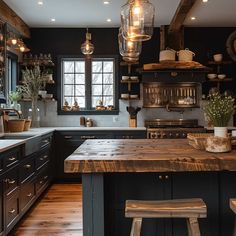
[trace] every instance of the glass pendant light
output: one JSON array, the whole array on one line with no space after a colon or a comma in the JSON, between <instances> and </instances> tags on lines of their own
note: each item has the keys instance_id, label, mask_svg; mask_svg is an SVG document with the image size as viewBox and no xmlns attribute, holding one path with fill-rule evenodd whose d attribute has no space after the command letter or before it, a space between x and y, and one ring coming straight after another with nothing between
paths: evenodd
<instances>
[{"instance_id":1,"label":"glass pendant light","mask_svg":"<svg viewBox=\"0 0 236 236\"><path fill-rule=\"evenodd\" d=\"M129 0L126 4L121 7L121 23L122 33L124 37L124 38L129 39L133 41L146 41L150 39L151 39L153 33L154 23L154 19L155 9L153 5L147 0Z\"/></svg>"},{"instance_id":2,"label":"glass pendant light","mask_svg":"<svg viewBox=\"0 0 236 236\"><path fill-rule=\"evenodd\" d=\"M17 43L18 45L17 49L16 47L15 49L23 53L28 52L31 50L26 46L22 40L23 39L18 39Z\"/></svg>"},{"instance_id":3,"label":"glass pendant light","mask_svg":"<svg viewBox=\"0 0 236 236\"><path fill-rule=\"evenodd\" d=\"M137 42L129 40L130 39L125 39L122 34L121 29L120 27L118 36L119 50L122 57L123 55L123 60L128 61L138 61L139 57L141 53L142 47L142 43L138 41Z\"/></svg>"},{"instance_id":4,"label":"glass pendant light","mask_svg":"<svg viewBox=\"0 0 236 236\"><path fill-rule=\"evenodd\" d=\"M88 33L88 27L87 29L86 36L86 40L81 46L81 52L85 55L91 55L94 51L94 45L90 42L91 38L91 33Z\"/></svg>"}]
</instances>

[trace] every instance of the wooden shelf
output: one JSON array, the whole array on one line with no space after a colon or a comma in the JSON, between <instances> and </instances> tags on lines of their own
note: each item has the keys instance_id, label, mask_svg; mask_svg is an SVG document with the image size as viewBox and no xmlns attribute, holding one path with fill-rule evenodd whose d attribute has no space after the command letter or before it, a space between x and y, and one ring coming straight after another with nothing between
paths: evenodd
<instances>
[{"instance_id":1,"label":"wooden shelf","mask_svg":"<svg viewBox=\"0 0 236 236\"><path fill-rule=\"evenodd\" d=\"M120 61L120 66L126 66L135 65L139 65L139 62L128 62L122 61L121 63Z\"/></svg>"},{"instance_id":2,"label":"wooden shelf","mask_svg":"<svg viewBox=\"0 0 236 236\"><path fill-rule=\"evenodd\" d=\"M139 96L138 98L119 98L122 100L140 100Z\"/></svg>"},{"instance_id":3,"label":"wooden shelf","mask_svg":"<svg viewBox=\"0 0 236 236\"><path fill-rule=\"evenodd\" d=\"M233 78L227 78L223 79L209 79L205 82L228 82L233 81Z\"/></svg>"},{"instance_id":4,"label":"wooden shelf","mask_svg":"<svg viewBox=\"0 0 236 236\"><path fill-rule=\"evenodd\" d=\"M139 80L121 80L120 83L135 83L133 84L138 83L139 83Z\"/></svg>"},{"instance_id":5,"label":"wooden shelf","mask_svg":"<svg viewBox=\"0 0 236 236\"><path fill-rule=\"evenodd\" d=\"M208 61L208 64L211 65L223 65L232 64L232 61L222 61L218 62L214 61Z\"/></svg>"}]
</instances>

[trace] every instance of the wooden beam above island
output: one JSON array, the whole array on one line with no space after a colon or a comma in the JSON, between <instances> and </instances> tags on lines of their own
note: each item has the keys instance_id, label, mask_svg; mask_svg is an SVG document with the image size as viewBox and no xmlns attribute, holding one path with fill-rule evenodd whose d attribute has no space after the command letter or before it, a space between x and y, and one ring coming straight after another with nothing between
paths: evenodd
<instances>
[{"instance_id":1,"label":"wooden beam above island","mask_svg":"<svg viewBox=\"0 0 236 236\"><path fill-rule=\"evenodd\" d=\"M195 149L189 145L187 140L181 140L177 139L171 140L157 140L143 139L139 140L132 139L128 140L87 140L71 155L64 161L64 169L66 173L95 173L118 172L166 172L197 171L222 171L226 170L231 171L236 171L236 149L229 153L211 153Z\"/></svg>"}]
</instances>

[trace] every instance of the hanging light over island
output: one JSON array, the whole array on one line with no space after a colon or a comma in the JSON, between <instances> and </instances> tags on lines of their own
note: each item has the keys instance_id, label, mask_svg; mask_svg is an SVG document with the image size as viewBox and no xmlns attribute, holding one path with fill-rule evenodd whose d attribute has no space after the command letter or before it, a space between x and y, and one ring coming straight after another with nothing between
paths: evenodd
<instances>
[{"instance_id":1,"label":"hanging light over island","mask_svg":"<svg viewBox=\"0 0 236 236\"><path fill-rule=\"evenodd\" d=\"M89 55L93 54L94 50L94 46L91 42L91 33L88 33L88 27L87 30L86 34L86 38L85 42L81 45L81 52L85 55Z\"/></svg>"}]
</instances>

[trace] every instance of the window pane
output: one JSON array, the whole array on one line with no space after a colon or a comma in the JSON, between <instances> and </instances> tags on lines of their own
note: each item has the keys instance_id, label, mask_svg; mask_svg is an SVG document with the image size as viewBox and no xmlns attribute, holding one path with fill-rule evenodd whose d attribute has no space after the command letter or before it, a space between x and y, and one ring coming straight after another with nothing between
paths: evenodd
<instances>
[{"instance_id":1,"label":"window pane","mask_svg":"<svg viewBox=\"0 0 236 236\"><path fill-rule=\"evenodd\" d=\"M75 72L78 73L85 73L85 62L83 61L78 61L76 62L75 63Z\"/></svg>"},{"instance_id":2,"label":"window pane","mask_svg":"<svg viewBox=\"0 0 236 236\"><path fill-rule=\"evenodd\" d=\"M104 74L103 77L103 83L106 84L113 84L113 74Z\"/></svg>"},{"instance_id":3,"label":"window pane","mask_svg":"<svg viewBox=\"0 0 236 236\"><path fill-rule=\"evenodd\" d=\"M103 76L102 74L93 74L92 77L92 84L102 84L102 80Z\"/></svg>"},{"instance_id":4,"label":"window pane","mask_svg":"<svg viewBox=\"0 0 236 236\"><path fill-rule=\"evenodd\" d=\"M74 86L72 85L64 85L64 95L67 96L73 96L74 94Z\"/></svg>"},{"instance_id":5,"label":"window pane","mask_svg":"<svg viewBox=\"0 0 236 236\"><path fill-rule=\"evenodd\" d=\"M103 85L103 95L112 95L113 93L113 86L111 85Z\"/></svg>"},{"instance_id":6,"label":"window pane","mask_svg":"<svg viewBox=\"0 0 236 236\"><path fill-rule=\"evenodd\" d=\"M104 65L104 69L103 67L104 72L113 72L113 61L105 61L103 65Z\"/></svg>"},{"instance_id":7,"label":"window pane","mask_svg":"<svg viewBox=\"0 0 236 236\"><path fill-rule=\"evenodd\" d=\"M102 97L100 96L96 96L92 97L92 107L95 108L98 104L99 99L101 101L102 101Z\"/></svg>"},{"instance_id":8,"label":"window pane","mask_svg":"<svg viewBox=\"0 0 236 236\"><path fill-rule=\"evenodd\" d=\"M76 97L78 104L80 108L85 108L85 97Z\"/></svg>"},{"instance_id":9,"label":"window pane","mask_svg":"<svg viewBox=\"0 0 236 236\"><path fill-rule=\"evenodd\" d=\"M76 74L75 77L75 84L85 84L85 74Z\"/></svg>"},{"instance_id":10,"label":"window pane","mask_svg":"<svg viewBox=\"0 0 236 236\"><path fill-rule=\"evenodd\" d=\"M102 85L93 85L92 88L92 95L102 95Z\"/></svg>"},{"instance_id":11,"label":"window pane","mask_svg":"<svg viewBox=\"0 0 236 236\"><path fill-rule=\"evenodd\" d=\"M74 82L74 74L64 74L64 84L73 84Z\"/></svg>"},{"instance_id":12,"label":"window pane","mask_svg":"<svg viewBox=\"0 0 236 236\"><path fill-rule=\"evenodd\" d=\"M101 74L102 70L102 61L95 61L93 62L92 63L92 72L98 72L99 73L100 72Z\"/></svg>"},{"instance_id":13,"label":"window pane","mask_svg":"<svg viewBox=\"0 0 236 236\"><path fill-rule=\"evenodd\" d=\"M104 97L103 100L103 105L106 106L110 105L114 105L114 100L112 96L107 96L109 97Z\"/></svg>"},{"instance_id":14,"label":"window pane","mask_svg":"<svg viewBox=\"0 0 236 236\"><path fill-rule=\"evenodd\" d=\"M75 88L75 95L78 96L84 96L85 94L85 86L83 85L76 85Z\"/></svg>"},{"instance_id":15,"label":"window pane","mask_svg":"<svg viewBox=\"0 0 236 236\"><path fill-rule=\"evenodd\" d=\"M74 62L72 61L73 62L69 61L64 61L64 72L67 73L73 73L74 71Z\"/></svg>"}]
</instances>

